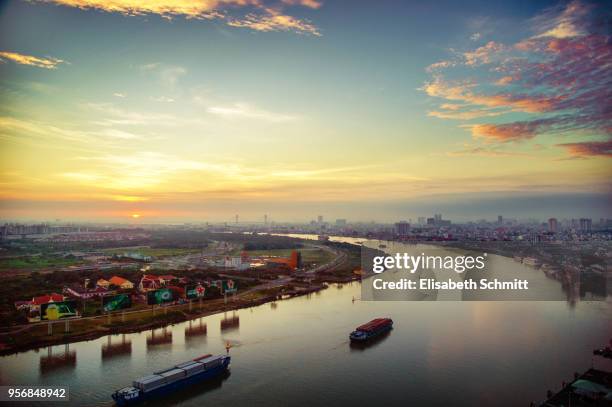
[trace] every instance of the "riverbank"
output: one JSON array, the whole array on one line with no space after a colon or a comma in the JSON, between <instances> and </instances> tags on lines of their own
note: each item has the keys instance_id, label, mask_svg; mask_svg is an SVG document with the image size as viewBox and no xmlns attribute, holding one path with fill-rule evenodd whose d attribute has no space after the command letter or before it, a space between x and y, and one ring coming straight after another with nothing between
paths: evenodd
<instances>
[{"instance_id":1,"label":"riverbank","mask_svg":"<svg viewBox=\"0 0 612 407\"><path fill-rule=\"evenodd\" d=\"M253 307L268 303L306 295L325 289L329 282L322 282L317 284L286 289L289 284L271 288L266 286L251 290L245 294L229 297L226 304L223 299L206 301L201 304L197 303L176 305L138 312L140 318L135 318L131 315L129 321L123 321L120 313L112 314L109 322L109 316L104 316L79 320L80 319L69 320L70 332L64 332L65 321L55 322L53 328L54 333L49 336L47 323L33 325L13 335L7 334L0 339L0 356L4 356L46 347L93 340L111 334L126 334L161 328L199 318L234 310Z\"/></svg>"}]
</instances>

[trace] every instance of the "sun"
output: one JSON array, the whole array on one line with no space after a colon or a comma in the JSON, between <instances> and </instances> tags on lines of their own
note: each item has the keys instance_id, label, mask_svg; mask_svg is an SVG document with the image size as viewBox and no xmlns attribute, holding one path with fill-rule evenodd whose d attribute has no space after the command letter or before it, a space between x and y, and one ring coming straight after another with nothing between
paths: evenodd
<instances>
[{"instance_id":1,"label":"sun","mask_svg":"<svg viewBox=\"0 0 612 407\"><path fill-rule=\"evenodd\" d=\"M141 215L137 213L135 213L131 215L132 218L137 219L141 217Z\"/></svg>"}]
</instances>

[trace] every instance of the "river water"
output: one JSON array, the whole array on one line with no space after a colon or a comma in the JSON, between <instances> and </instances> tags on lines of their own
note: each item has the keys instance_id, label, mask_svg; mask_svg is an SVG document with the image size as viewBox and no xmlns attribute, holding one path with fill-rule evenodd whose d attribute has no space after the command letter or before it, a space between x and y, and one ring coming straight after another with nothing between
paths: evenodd
<instances>
[{"instance_id":1,"label":"river water","mask_svg":"<svg viewBox=\"0 0 612 407\"><path fill-rule=\"evenodd\" d=\"M406 406L528 406L530 402L543 400L547 389L555 390L576 371L581 372L592 366L602 367L603 362L592 359L592 350L607 343L612 335L612 298L601 301L580 301L571 305L563 301L475 302L446 301L430 302L360 301L361 283L335 285L311 295L203 318L153 331L107 337L7 356L0 358L0 384L5 385L69 385L71 401L60 405L112 405L110 394L116 389L130 384L132 379L207 353L225 353L225 343L231 342L232 372L221 380L191 388L149 405L226 405L259 406L364 405L371 404ZM368 347L350 347L348 333L362 323L379 316L389 316L396 322L393 331ZM558 289L556 280L547 280L553 290ZM513 262L517 268L526 266Z\"/></svg>"}]
</instances>

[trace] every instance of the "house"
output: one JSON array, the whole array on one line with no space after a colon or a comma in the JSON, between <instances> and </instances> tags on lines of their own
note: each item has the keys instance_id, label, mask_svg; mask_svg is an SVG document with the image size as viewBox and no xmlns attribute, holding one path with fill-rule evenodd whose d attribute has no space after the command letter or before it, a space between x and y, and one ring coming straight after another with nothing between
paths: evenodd
<instances>
[{"instance_id":1,"label":"house","mask_svg":"<svg viewBox=\"0 0 612 407\"><path fill-rule=\"evenodd\" d=\"M110 282L104 279L100 279L96 282L96 286L108 289L110 285Z\"/></svg>"},{"instance_id":2,"label":"house","mask_svg":"<svg viewBox=\"0 0 612 407\"><path fill-rule=\"evenodd\" d=\"M65 287L63 290L64 293L70 296L82 299L89 299L97 297L100 298L107 295L111 295L115 293L115 291L99 286L91 290L88 290L82 287L78 286L74 286L70 287Z\"/></svg>"},{"instance_id":3,"label":"house","mask_svg":"<svg viewBox=\"0 0 612 407\"><path fill-rule=\"evenodd\" d=\"M173 275L163 275L159 276L159 279L163 285L166 285L175 280L179 280L177 279L179 278Z\"/></svg>"},{"instance_id":4,"label":"house","mask_svg":"<svg viewBox=\"0 0 612 407\"><path fill-rule=\"evenodd\" d=\"M142 292L151 291L161 288L162 286L159 276L151 275L144 274L141 279L139 283L138 289Z\"/></svg>"},{"instance_id":5,"label":"house","mask_svg":"<svg viewBox=\"0 0 612 407\"><path fill-rule=\"evenodd\" d=\"M177 277L172 275L159 275L161 276L145 274L142 277L138 286L139 291L143 292L155 290L167 286L171 282L175 280L182 280Z\"/></svg>"},{"instance_id":6,"label":"house","mask_svg":"<svg viewBox=\"0 0 612 407\"><path fill-rule=\"evenodd\" d=\"M52 293L52 294L35 297L33 297L31 303L30 307L30 311L40 311L40 305L52 302L60 302L64 300L64 296L56 293Z\"/></svg>"},{"instance_id":7,"label":"house","mask_svg":"<svg viewBox=\"0 0 612 407\"><path fill-rule=\"evenodd\" d=\"M134 284L130 281L126 279L119 276L113 276L108 282L112 285L116 286L122 289L132 289L134 288Z\"/></svg>"}]
</instances>

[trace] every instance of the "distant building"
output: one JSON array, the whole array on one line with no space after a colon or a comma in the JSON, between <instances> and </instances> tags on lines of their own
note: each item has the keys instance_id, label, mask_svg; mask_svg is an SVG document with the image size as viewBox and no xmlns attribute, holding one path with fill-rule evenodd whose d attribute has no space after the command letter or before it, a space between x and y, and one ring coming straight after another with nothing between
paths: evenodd
<instances>
[{"instance_id":1,"label":"distant building","mask_svg":"<svg viewBox=\"0 0 612 407\"><path fill-rule=\"evenodd\" d=\"M425 225L426 223L426 218L424 217L418 217L418 224L421 225Z\"/></svg>"},{"instance_id":2,"label":"distant building","mask_svg":"<svg viewBox=\"0 0 612 407\"><path fill-rule=\"evenodd\" d=\"M320 225L324 223L324 219L322 215L318 215L317 219L317 223Z\"/></svg>"},{"instance_id":3,"label":"distant building","mask_svg":"<svg viewBox=\"0 0 612 407\"><path fill-rule=\"evenodd\" d=\"M298 268L302 268L302 260L301 253L296 250L293 250L289 258L271 258L266 260L266 264L274 266L275 265L284 265L293 271Z\"/></svg>"},{"instance_id":4,"label":"distant building","mask_svg":"<svg viewBox=\"0 0 612 407\"><path fill-rule=\"evenodd\" d=\"M552 218L548 219L548 230L553 233L556 233L558 230L558 222L556 218Z\"/></svg>"},{"instance_id":5,"label":"distant building","mask_svg":"<svg viewBox=\"0 0 612 407\"><path fill-rule=\"evenodd\" d=\"M245 270L249 268L250 266L250 261L243 256L237 256L229 257L231 256L226 256L224 262L224 267L227 268L239 270Z\"/></svg>"},{"instance_id":6,"label":"distant building","mask_svg":"<svg viewBox=\"0 0 612 407\"><path fill-rule=\"evenodd\" d=\"M395 224L395 234L400 237L405 237L409 235L410 229L410 225L408 222L404 221L400 221Z\"/></svg>"},{"instance_id":7,"label":"distant building","mask_svg":"<svg viewBox=\"0 0 612 407\"><path fill-rule=\"evenodd\" d=\"M502 215L498 215L497 222L500 225L504 224L503 223L503 217Z\"/></svg>"},{"instance_id":8,"label":"distant building","mask_svg":"<svg viewBox=\"0 0 612 407\"><path fill-rule=\"evenodd\" d=\"M580 226L580 230L583 232L591 232L592 228L592 219L588 218L581 218L579 222Z\"/></svg>"},{"instance_id":9,"label":"distant building","mask_svg":"<svg viewBox=\"0 0 612 407\"><path fill-rule=\"evenodd\" d=\"M342 227L346 226L347 222L347 220L345 219L336 219L336 226L341 227Z\"/></svg>"}]
</instances>

